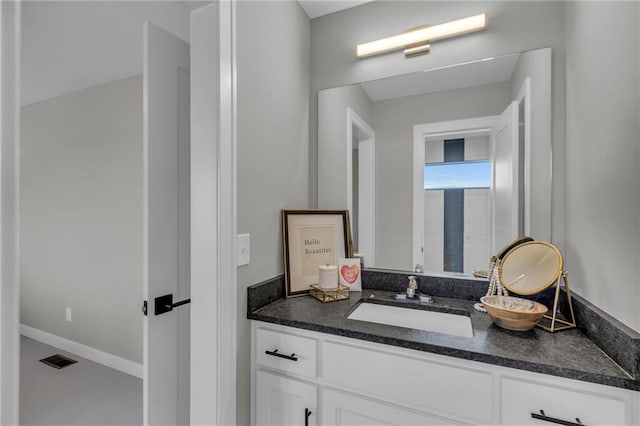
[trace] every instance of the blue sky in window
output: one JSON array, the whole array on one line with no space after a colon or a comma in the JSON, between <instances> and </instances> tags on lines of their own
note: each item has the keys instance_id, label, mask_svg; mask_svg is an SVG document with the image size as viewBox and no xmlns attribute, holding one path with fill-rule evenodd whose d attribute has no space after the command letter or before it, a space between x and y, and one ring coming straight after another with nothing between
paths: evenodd
<instances>
[{"instance_id":1,"label":"blue sky in window","mask_svg":"<svg viewBox=\"0 0 640 426\"><path fill-rule=\"evenodd\" d=\"M463 162L437 163L425 164L424 175L424 189L445 189L468 188L490 188L491 184L491 165L490 161L469 161Z\"/></svg>"}]
</instances>

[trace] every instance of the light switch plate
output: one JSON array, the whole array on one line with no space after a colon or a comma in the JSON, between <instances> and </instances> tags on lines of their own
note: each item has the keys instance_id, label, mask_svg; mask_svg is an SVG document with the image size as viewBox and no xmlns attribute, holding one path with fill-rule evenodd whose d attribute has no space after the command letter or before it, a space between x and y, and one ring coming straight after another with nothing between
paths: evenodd
<instances>
[{"instance_id":1,"label":"light switch plate","mask_svg":"<svg viewBox=\"0 0 640 426\"><path fill-rule=\"evenodd\" d=\"M250 234L237 234L237 266L242 266L246 265L250 263Z\"/></svg>"}]
</instances>

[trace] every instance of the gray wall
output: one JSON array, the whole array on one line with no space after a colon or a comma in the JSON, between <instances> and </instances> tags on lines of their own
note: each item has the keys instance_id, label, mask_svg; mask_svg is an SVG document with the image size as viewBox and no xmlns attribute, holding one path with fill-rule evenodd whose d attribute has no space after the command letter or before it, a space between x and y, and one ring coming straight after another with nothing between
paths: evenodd
<instances>
[{"instance_id":1,"label":"gray wall","mask_svg":"<svg viewBox=\"0 0 640 426\"><path fill-rule=\"evenodd\" d=\"M309 20L297 2L284 1L272 2L242 2L237 3L236 27L237 37L237 198L238 233L251 233L251 264L238 268L238 304L237 425L249 425L250 330L249 322L246 318L246 286L283 273L282 243L280 219L280 210L284 208L306 208L308 204L308 144L309 94Z\"/></svg>"},{"instance_id":2,"label":"gray wall","mask_svg":"<svg viewBox=\"0 0 640 426\"><path fill-rule=\"evenodd\" d=\"M318 140L321 141L318 147L318 207L325 209L347 209L348 205L347 188L347 175L346 152L352 145L347 146L347 108L350 108L372 128L372 106L371 101L365 91L358 84L319 91L318 96L319 113L318 118Z\"/></svg>"},{"instance_id":3,"label":"gray wall","mask_svg":"<svg viewBox=\"0 0 640 426\"><path fill-rule=\"evenodd\" d=\"M567 62L566 72L567 126L567 198L566 207L567 265L572 288L600 307L640 331L639 247L640 241L639 147L640 133L638 126L640 121L639 30L640 15L638 2L619 3L607 2L568 2L566 6L566 40Z\"/></svg>"},{"instance_id":4,"label":"gray wall","mask_svg":"<svg viewBox=\"0 0 640 426\"><path fill-rule=\"evenodd\" d=\"M413 181L413 125L463 119L500 114L510 102L510 82L501 83L437 92L420 96L416 96L373 102L373 125L376 136L376 241L376 266L382 268L400 269L413 270L412 259Z\"/></svg>"},{"instance_id":5,"label":"gray wall","mask_svg":"<svg viewBox=\"0 0 640 426\"><path fill-rule=\"evenodd\" d=\"M564 240L563 226L564 220L562 209L564 202L563 172L564 168L564 89L565 85L564 62L564 4L560 2L498 2L476 1L471 2L421 1L376 1L351 9L311 20L311 109L309 159L310 206L317 206L317 90L406 73L488 57L546 47L553 47L552 67L553 79L553 133L554 162L552 240L562 248ZM430 54L407 59L400 51L358 60L355 55L356 44L400 32L407 28L428 24L434 24L487 11L489 15L489 25L488 30L466 36L433 42Z\"/></svg>"},{"instance_id":6,"label":"gray wall","mask_svg":"<svg viewBox=\"0 0 640 426\"><path fill-rule=\"evenodd\" d=\"M83 90L22 108L20 212L21 300L21 323L135 362L142 362L142 318L140 314L140 303L142 299L142 78L138 76ZM73 322L65 322L65 307L72 307Z\"/></svg>"},{"instance_id":7,"label":"gray wall","mask_svg":"<svg viewBox=\"0 0 640 426\"><path fill-rule=\"evenodd\" d=\"M511 80L511 100L516 100L519 92L526 78L530 77L531 87L531 109L530 132L531 147L529 155L531 180L530 187L530 210L537 212L530 216L530 231L528 235L538 240L551 241L551 188L552 172L551 168L552 154L552 141L551 137L552 129L551 114L552 108L551 49L539 49L526 52L521 55ZM564 174L558 173L554 178L558 187L564 187ZM559 156L555 161L561 161L563 156Z\"/></svg>"}]
</instances>

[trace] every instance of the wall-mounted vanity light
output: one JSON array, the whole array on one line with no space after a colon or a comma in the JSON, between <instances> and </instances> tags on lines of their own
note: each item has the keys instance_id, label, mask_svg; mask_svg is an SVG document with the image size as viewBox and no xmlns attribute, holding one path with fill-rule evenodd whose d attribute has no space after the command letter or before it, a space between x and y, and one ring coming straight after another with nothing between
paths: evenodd
<instances>
[{"instance_id":1,"label":"wall-mounted vanity light","mask_svg":"<svg viewBox=\"0 0 640 426\"><path fill-rule=\"evenodd\" d=\"M433 26L427 26L410 29L401 34L357 45L356 52L358 58L360 58L394 50L404 48L405 57L429 51L431 41L456 36L467 33L483 30L487 27L488 17L487 12L477 15Z\"/></svg>"}]
</instances>

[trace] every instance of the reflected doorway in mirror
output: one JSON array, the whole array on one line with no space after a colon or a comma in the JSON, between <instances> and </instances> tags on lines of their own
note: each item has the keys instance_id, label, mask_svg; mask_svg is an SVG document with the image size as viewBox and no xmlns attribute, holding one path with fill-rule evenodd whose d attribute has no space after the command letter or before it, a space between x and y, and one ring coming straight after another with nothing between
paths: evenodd
<instances>
[{"instance_id":1,"label":"reflected doorway in mirror","mask_svg":"<svg viewBox=\"0 0 640 426\"><path fill-rule=\"evenodd\" d=\"M524 207L522 203L525 198L518 192L528 190L521 177L525 159L519 154L522 150L518 122L518 102L513 101L501 115L418 125L414 126L413 238L413 264L424 264L424 270L466 273L485 266L495 247L500 247L525 232L521 218ZM434 164L456 168L453 178L441 180L439 185L431 181L425 183L425 174ZM488 178L464 179L461 175L462 171L486 161L490 162L490 173Z\"/></svg>"}]
</instances>

